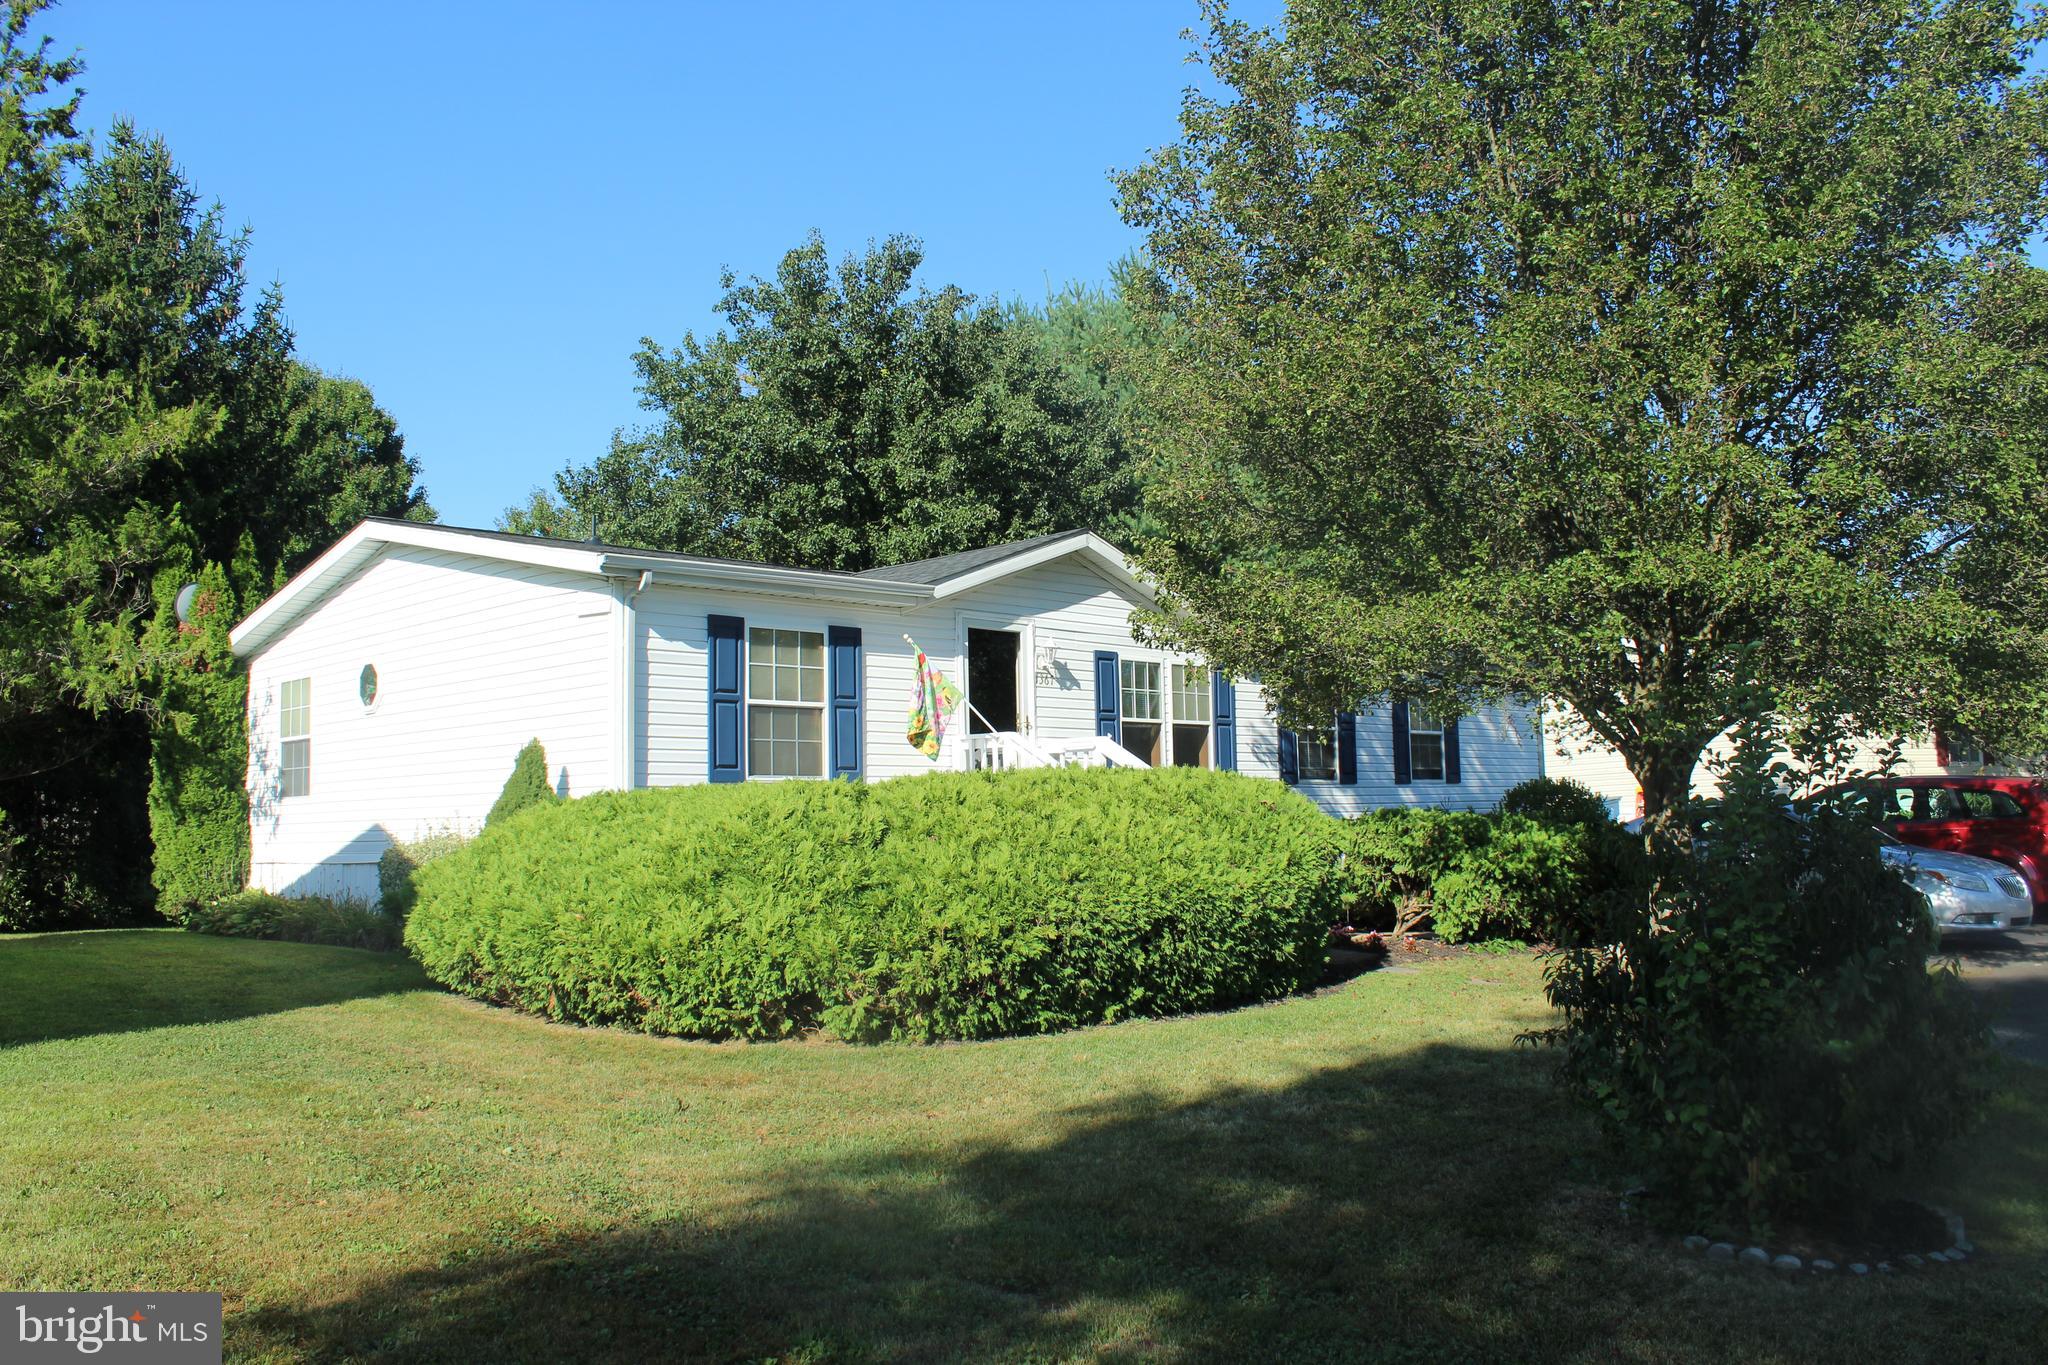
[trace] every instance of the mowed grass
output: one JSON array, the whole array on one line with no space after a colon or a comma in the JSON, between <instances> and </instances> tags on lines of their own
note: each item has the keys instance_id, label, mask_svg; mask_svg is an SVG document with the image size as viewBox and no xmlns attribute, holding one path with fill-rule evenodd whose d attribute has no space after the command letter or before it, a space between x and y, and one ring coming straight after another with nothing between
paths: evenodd
<instances>
[{"instance_id":1,"label":"mowed grass","mask_svg":"<svg viewBox=\"0 0 2048 1365\"><path fill-rule=\"evenodd\" d=\"M2021 1066L1990 1125L1914 1187L1963 1211L1983 1252L1975 1265L1881 1283L1793 1282L1706 1267L1620 1221L1615 1196L1624 1179L1548 1081L1547 1059L1512 1040L1544 1019L1536 964L1526 957L1463 956L1370 974L1324 994L1240 1012L977 1045L856 1048L827 1043L709 1046L552 1026L436 993L401 956L144 930L0 940L0 1287L52 1289L191 1288L225 1293L230 1359L1158 1359L2037 1360L2048 1337L2048 1072Z\"/></svg>"}]
</instances>

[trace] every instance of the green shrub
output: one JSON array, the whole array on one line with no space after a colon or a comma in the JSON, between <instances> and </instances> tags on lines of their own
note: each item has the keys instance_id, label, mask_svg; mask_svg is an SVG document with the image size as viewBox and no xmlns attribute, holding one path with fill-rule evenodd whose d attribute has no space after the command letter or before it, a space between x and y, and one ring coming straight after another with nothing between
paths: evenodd
<instances>
[{"instance_id":1,"label":"green shrub","mask_svg":"<svg viewBox=\"0 0 2048 1365\"><path fill-rule=\"evenodd\" d=\"M26 877L18 865L23 839L11 829L5 810L0 810L0 931L22 928L32 922L33 905Z\"/></svg>"},{"instance_id":2,"label":"green shrub","mask_svg":"<svg viewBox=\"0 0 2048 1365\"><path fill-rule=\"evenodd\" d=\"M1434 915L1436 884L1475 851L1484 848L1491 834L1491 821L1483 815L1424 807L1394 807L1368 811L1339 825L1337 839L1341 858L1340 891L1342 908L1350 923L1410 932Z\"/></svg>"},{"instance_id":3,"label":"green shrub","mask_svg":"<svg viewBox=\"0 0 2048 1365\"><path fill-rule=\"evenodd\" d=\"M469 838L454 828L445 828L412 841L393 840L380 856L378 865L379 907L384 913L401 920L409 914L417 898L414 879L419 868L464 846Z\"/></svg>"},{"instance_id":4,"label":"green shrub","mask_svg":"<svg viewBox=\"0 0 2048 1365\"><path fill-rule=\"evenodd\" d=\"M1552 826L1580 826L1598 828L1613 824L1605 800L1590 788L1574 780L1537 777L1516 785L1503 796L1500 808L1502 815L1518 815Z\"/></svg>"},{"instance_id":5,"label":"green shrub","mask_svg":"<svg viewBox=\"0 0 2048 1365\"><path fill-rule=\"evenodd\" d=\"M218 565L208 564L200 572L189 624L177 621L174 603L186 574L174 570L159 574L155 588L157 611L143 642L155 666L156 717L151 728L148 809L152 845L151 874L160 912L177 921L198 903L234 893L246 884L249 867L248 743L246 717L247 675L234 660L228 634L239 612L227 575Z\"/></svg>"},{"instance_id":6,"label":"green shrub","mask_svg":"<svg viewBox=\"0 0 2048 1365\"><path fill-rule=\"evenodd\" d=\"M401 926L396 920L357 903L314 896L284 897L252 888L237 894L189 906L183 921L186 929L209 934L283 940L379 950L393 950L400 945Z\"/></svg>"},{"instance_id":7,"label":"green shrub","mask_svg":"<svg viewBox=\"0 0 2048 1365\"><path fill-rule=\"evenodd\" d=\"M536 737L518 751L512 772L486 817L486 828L534 805L551 804L560 799L549 779L547 759L541 742Z\"/></svg>"},{"instance_id":8,"label":"green shrub","mask_svg":"<svg viewBox=\"0 0 2048 1365\"><path fill-rule=\"evenodd\" d=\"M1343 854L1341 882L1343 908L1351 923L1409 933L1427 921L1446 942L1505 935L1523 938L1543 936L1567 903L1583 891L1579 877L1581 840L1574 830L1557 829L1519 815L1497 816L1422 807L1398 807L1371 811L1339 825L1338 841Z\"/></svg>"},{"instance_id":9,"label":"green shrub","mask_svg":"<svg viewBox=\"0 0 2048 1365\"><path fill-rule=\"evenodd\" d=\"M1301 797L1235 774L1172 769L940 774L880 783L760 783L606 793L526 812L422 870L405 939L433 978L464 992L564 1020L691 1036L768 1038L824 1027L847 1039L958 1039L1041 1032L1136 1015L1160 1015L1276 997L1316 979L1335 908L1326 818Z\"/></svg>"},{"instance_id":10,"label":"green shrub","mask_svg":"<svg viewBox=\"0 0 2048 1365\"><path fill-rule=\"evenodd\" d=\"M1564 1021L1539 1037L1559 1048L1563 1074L1655 1183L1654 1207L1717 1231L1764 1236L1776 1218L1840 1203L1869 1187L1875 1177L1967 1128L1982 1109L1990 1057L1988 1035L1952 971L1927 969L1936 934L1919 896L1880 860L1874 834L1856 819L1823 810L1803 825L1786 817L1765 770L1767 747L1742 759L1728 776L1712 837L1659 850L1659 879L1644 882L1642 893L1590 900L1547 965L1547 991Z\"/></svg>"},{"instance_id":11,"label":"green shrub","mask_svg":"<svg viewBox=\"0 0 2048 1365\"><path fill-rule=\"evenodd\" d=\"M1545 938L1555 938L1560 931L1560 919L1587 914L1588 905L1597 907L1617 896L1628 895L1647 884L1641 837L1629 834L1612 818L1604 800L1586 786L1567 779L1536 778L1518 785L1504 796L1501 808L1502 821L1522 816L1564 836L1568 845L1565 869L1549 886L1549 896L1540 898L1538 932Z\"/></svg>"}]
</instances>

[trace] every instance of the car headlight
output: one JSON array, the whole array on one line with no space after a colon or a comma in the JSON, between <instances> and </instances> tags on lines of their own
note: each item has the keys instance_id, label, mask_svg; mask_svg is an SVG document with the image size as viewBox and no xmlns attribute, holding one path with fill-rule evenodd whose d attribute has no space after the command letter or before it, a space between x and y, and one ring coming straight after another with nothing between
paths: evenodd
<instances>
[{"instance_id":1,"label":"car headlight","mask_svg":"<svg viewBox=\"0 0 2048 1365\"><path fill-rule=\"evenodd\" d=\"M2024 879L2016 873L2007 872L1998 875L1995 879L1998 888L2007 895L2016 898L2029 898L2030 892Z\"/></svg>"},{"instance_id":2,"label":"car headlight","mask_svg":"<svg viewBox=\"0 0 2048 1365\"><path fill-rule=\"evenodd\" d=\"M1960 872L1946 872L1928 868L1915 868L1912 881L1924 891L1935 893L1943 892L1984 893L1990 890L1990 884L1982 875Z\"/></svg>"}]
</instances>

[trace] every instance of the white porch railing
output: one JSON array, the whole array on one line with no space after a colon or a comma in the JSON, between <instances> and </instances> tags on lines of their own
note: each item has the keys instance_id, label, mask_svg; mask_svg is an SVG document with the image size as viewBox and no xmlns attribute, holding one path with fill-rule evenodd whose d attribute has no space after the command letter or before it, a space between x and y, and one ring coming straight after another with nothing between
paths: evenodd
<instances>
[{"instance_id":1,"label":"white porch railing","mask_svg":"<svg viewBox=\"0 0 2048 1365\"><path fill-rule=\"evenodd\" d=\"M1148 768L1149 764L1115 742L1100 736L1077 737L1053 740L1027 738L1016 732L969 733L963 746L965 765L970 771L999 771L1040 767L1113 767Z\"/></svg>"}]
</instances>

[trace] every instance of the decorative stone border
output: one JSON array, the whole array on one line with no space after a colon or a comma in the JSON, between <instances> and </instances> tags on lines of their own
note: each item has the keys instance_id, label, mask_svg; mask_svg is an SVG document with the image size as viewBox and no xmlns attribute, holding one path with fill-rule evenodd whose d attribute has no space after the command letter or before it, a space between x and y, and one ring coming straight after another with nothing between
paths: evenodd
<instances>
[{"instance_id":1,"label":"decorative stone border","mask_svg":"<svg viewBox=\"0 0 2048 1365\"><path fill-rule=\"evenodd\" d=\"M1733 1243L1712 1241L1699 1234L1685 1236L1680 1243L1687 1252L1704 1255L1709 1264L1766 1268L1788 1278L1803 1272L1824 1275L1843 1269L1851 1276L1888 1275L1903 1271L1965 1264L1976 1249L1967 1238L1962 1218L1939 1208L1933 1209L1945 1222L1950 1245L1944 1250L1902 1255L1896 1264L1889 1260L1850 1262L1845 1268L1830 1260L1818 1257L1807 1262L1790 1253L1774 1255L1765 1248L1754 1245L1738 1249Z\"/></svg>"}]
</instances>

